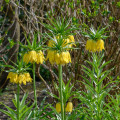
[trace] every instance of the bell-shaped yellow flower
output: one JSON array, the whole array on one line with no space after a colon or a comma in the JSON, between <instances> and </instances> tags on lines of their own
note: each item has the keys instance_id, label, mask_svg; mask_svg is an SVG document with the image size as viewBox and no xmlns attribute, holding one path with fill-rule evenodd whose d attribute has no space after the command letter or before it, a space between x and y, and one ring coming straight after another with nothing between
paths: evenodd
<instances>
[{"instance_id":1,"label":"bell-shaped yellow flower","mask_svg":"<svg viewBox=\"0 0 120 120\"><path fill-rule=\"evenodd\" d=\"M68 63L72 61L71 60L70 54L67 50L66 52L61 52L60 55L60 64L64 64L63 65Z\"/></svg>"},{"instance_id":2,"label":"bell-shaped yellow flower","mask_svg":"<svg viewBox=\"0 0 120 120\"><path fill-rule=\"evenodd\" d=\"M46 60L49 59L50 63L53 64L55 63L55 51L49 50L48 51Z\"/></svg>"},{"instance_id":3,"label":"bell-shaped yellow flower","mask_svg":"<svg viewBox=\"0 0 120 120\"><path fill-rule=\"evenodd\" d=\"M87 40L86 47L85 45L87 51L88 50L90 52L94 52L98 51L98 52L103 50L104 48L104 41L102 40L96 40L98 41L91 40Z\"/></svg>"},{"instance_id":4,"label":"bell-shaped yellow flower","mask_svg":"<svg viewBox=\"0 0 120 120\"><path fill-rule=\"evenodd\" d=\"M13 72L9 72L8 77L7 75L7 80L9 77L10 81L10 82L14 83L18 83L18 74Z\"/></svg>"},{"instance_id":5,"label":"bell-shaped yellow flower","mask_svg":"<svg viewBox=\"0 0 120 120\"><path fill-rule=\"evenodd\" d=\"M59 114L61 111L61 104L60 103L56 103L56 110Z\"/></svg>"},{"instance_id":6,"label":"bell-shaped yellow flower","mask_svg":"<svg viewBox=\"0 0 120 120\"><path fill-rule=\"evenodd\" d=\"M102 40L98 40L96 44L96 47L98 52L103 50L104 48L105 50L104 45L104 41Z\"/></svg>"},{"instance_id":7,"label":"bell-shaped yellow flower","mask_svg":"<svg viewBox=\"0 0 120 120\"><path fill-rule=\"evenodd\" d=\"M86 48L86 51L87 49L90 53L92 50L93 44L93 40L87 40L85 48Z\"/></svg>"},{"instance_id":8,"label":"bell-shaped yellow flower","mask_svg":"<svg viewBox=\"0 0 120 120\"><path fill-rule=\"evenodd\" d=\"M58 53L55 51L48 50L47 58L45 59L49 59L49 60L51 64L56 64L54 63L59 64L63 65L68 63L72 61L71 60L70 53L68 51L64 52Z\"/></svg>"},{"instance_id":9,"label":"bell-shaped yellow flower","mask_svg":"<svg viewBox=\"0 0 120 120\"><path fill-rule=\"evenodd\" d=\"M29 56L28 56L30 60L31 61L28 61L32 63L37 61L37 55L36 51L29 51Z\"/></svg>"},{"instance_id":10,"label":"bell-shaped yellow flower","mask_svg":"<svg viewBox=\"0 0 120 120\"><path fill-rule=\"evenodd\" d=\"M65 110L67 111L65 112L72 112L73 106L72 102L68 102Z\"/></svg>"},{"instance_id":11,"label":"bell-shaped yellow flower","mask_svg":"<svg viewBox=\"0 0 120 120\"><path fill-rule=\"evenodd\" d=\"M26 82L32 82L32 79L29 73L24 73L25 78Z\"/></svg>"},{"instance_id":12,"label":"bell-shaped yellow flower","mask_svg":"<svg viewBox=\"0 0 120 120\"><path fill-rule=\"evenodd\" d=\"M29 73L23 73L22 75L22 73L18 75L17 73L11 72L10 72L7 77L7 80L9 77L10 81L10 82L15 83L23 84L22 83L25 85L26 85L26 82L31 82L32 80L32 78L31 78Z\"/></svg>"},{"instance_id":13,"label":"bell-shaped yellow flower","mask_svg":"<svg viewBox=\"0 0 120 120\"><path fill-rule=\"evenodd\" d=\"M55 53L55 57L54 55L55 59L55 62L56 64L60 64L60 54L59 53Z\"/></svg>"},{"instance_id":14,"label":"bell-shaped yellow flower","mask_svg":"<svg viewBox=\"0 0 120 120\"><path fill-rule=\"evenodd\" d=\"M91 50L92 52L96 52L97 50L96 45L96 41L93 40L92 43Z\"/></svg>"},{"instance_id":15,"label":"bell-shaped yellow flower","mask_svg":"<svg viewBox=\"0 0 120 120\"><path fill-rule=\"evenodd\" d=\"M38 65L39 63L42 64L45 59L43 54L41 50L37 52L35 51L29 51L29 52L24 54L23 59L24 62L28 64L30 61L31 63L36 62Z\"/></svg>"},{"instance_id":16,"label":"bell-shaped yellow flower","mask_svg":"<svg viewBox=\"0 0 120 120\"><path fill-rule=\"evenodd\" d=\"M45 59L42 51L39 51L37 54L37 59L36 63L39 64L39 63L42 64Z\"/></svg>"},{"instance_id":17,"label":"bell-shaped yellow flower","mask_svg":"<svg viewBox=\"0 0 120 120\"><path fill-rule=\"evenodd\" d=\"M23 59L24 62L27 63L32 62L30 63L37 62L37 55L36 51L29 51L28 53L24 54Z\"/></svg>"}]
</instances>

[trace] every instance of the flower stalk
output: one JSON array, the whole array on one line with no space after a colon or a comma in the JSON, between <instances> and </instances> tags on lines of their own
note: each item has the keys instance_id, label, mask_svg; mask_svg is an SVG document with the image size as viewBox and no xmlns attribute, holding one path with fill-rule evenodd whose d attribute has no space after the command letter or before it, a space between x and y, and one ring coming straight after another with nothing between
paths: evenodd
<instances>
[{"instance_id":1,"label":"flower stalk","mask_svg":"<svg viewBox=\"0 0 120 120\"><path fill-rule=\"evenodd\" d=\"M61 114L62 120L64 120L64 108L63 95L63 86L62 81L63 83L62 78L62 66L63 65L59 64L59 83L60 91L60 95L61 109Z\"/></svg>"},{"instance_id":2,"label":"flower stalk","mask_svg":"<svg viewBox=\"0 0 120 120\"><path fill-rule=\"evenodd\" d=\"M20 91L19 82L17 85L17 120L20 120L19 115L19 97Z\"/></svg>"},{"instance_id":3,"label":"flower stalk","mask_svg":"<svg viewBox=\"0 0 120 120\"><path fill-rule=\"evenodd\" d=\"M35 106L37 109L37 101L36 90L35 77L35 61L33 64L33 82L34 94Z\"/></svg>"}]
</instances>

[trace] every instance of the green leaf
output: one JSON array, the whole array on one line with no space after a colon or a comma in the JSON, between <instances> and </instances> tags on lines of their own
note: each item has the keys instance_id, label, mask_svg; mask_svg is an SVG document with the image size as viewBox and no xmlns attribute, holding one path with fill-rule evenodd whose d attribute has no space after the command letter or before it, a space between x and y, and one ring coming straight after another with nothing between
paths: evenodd
<instances>
[{"instance_id":1,"label":"green leaf","mask_svg":"<svg viewBox=\"0 0 120 120\"><path fill-rule=\"evenodd\" d=\"M0 111L7 115L11 118L13 119L11 120L16 120L17 119L16 116L8 111L1 109L0 110Z\"/></svg>"}]
</instances>

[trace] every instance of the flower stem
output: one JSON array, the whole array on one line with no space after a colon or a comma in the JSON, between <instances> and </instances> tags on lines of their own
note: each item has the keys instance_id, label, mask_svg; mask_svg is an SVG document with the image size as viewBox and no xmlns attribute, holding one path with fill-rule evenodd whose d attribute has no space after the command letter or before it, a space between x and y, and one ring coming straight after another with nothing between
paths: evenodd
<instances>
[{"instance_id":1,"label":"flower stem","mask_svg":"<svg viewBox=\"0 0 120 120\"><path fill-rule=\"evenodd\" d=\"M19 115L19 97L20 91L19 82L17 85L17 120L20 120Z\"/></svg>"},{"instance_id":2,"label":"flower stem","mask_svg":"<svg viewBox=\"0 0 120 120\"><path fill-rule=\"evenodd\" d=\"M35 77L35 63L33 63L33 82L34 94L35 106L37 109L37 101L36 90Z\"/></svg>"},{"instance_id":3,"label":"flower stem","mask_svg":"<svg viewBox=\"0 0 120 120\"><path fill-rule=\"evenodd\" d=\"M63 96L63 86L62 81L63 83L62 78L62 65L59 65L59 82L60 92L60 96L61 108L61 112L62 120L64 120L64 109Z\"/></svg>"}]
</instances>

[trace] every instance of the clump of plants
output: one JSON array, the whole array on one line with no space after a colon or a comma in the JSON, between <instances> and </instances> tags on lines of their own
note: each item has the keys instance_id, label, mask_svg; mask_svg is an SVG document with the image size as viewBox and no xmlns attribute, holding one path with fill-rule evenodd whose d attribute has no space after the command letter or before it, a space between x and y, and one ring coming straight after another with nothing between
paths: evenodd
<instances>
[{"instance_id":1,"label":"clump of plants","mask_svg":"<svg viewBox=\"0 0 120 120\"><path fill-rule=\"evenodd\" d=\"M0 111L8 115L11 119L16 120L21 120L25 119L28 120L32 119L38 120L36 119L48 120L50 119L53 120L104 120L115 119L120 120L120 109L118 106L120 105L119 101L120 97L117 93L115 97L110 95L109 91L118 84L118 80L111 80L108 84L103 84L104 80L107 78L110 73L114 68L108 70L104 70L104 67L108 65L111 61L104 61L104 55L105 47L103 39L106 38L105 33L105 28L100 29L96 30L92 27L86 32L82 31L83 35L89 38L86 43L85 48L90 56L90 60L86 61L86 66L82 64L84 75L81 77L85 80L83 81L78 80L78 83L82 83L85 87L85 91L78 89L74 87L74 83L72 84L70 79L65 83L63 79L63 66L72 63L70 52L74 50L75 40L73 32L78 30L78 25L73 25L70 20L60 19L54 20L49 19L51 24L43 24L46 29L48 29L48 33L44 34L45 38L49 39L48 44L43 46L40 42L37 44L37 34L35 34L32 43L30 42L29 38L26 37L28 45L24 45L20 42L20 46L27 50L25 52L17 63L14 63L16 67L10 66L6 67L10 67L9 73L7 77L12 83L17 84L17 95L15 95L15 99L13 99L13 103L17 110L14 110L4 104L8 111L0 109ZM57 100L56 105L52 104L44 105L45 99L41 102L41 105L38 105L37 99L35 79L35 74L36 64L43 64L47 59L52 65L56 65L58 69L58 80L55 84L55 87L58 92L58 95L52 93L48 93ZM34 103L28 108L28 104L24 104L27 97L26 93L20 102L19 95L20 89L19 85L22 84L26 85L27 82L33 82L34 94ZM33 79L27 71L29 68L33 74ZM72 101L75 99L79 100L75 106ZM42 51L47 51L46 59ZM28 65L28 64L33 66L31 70Z\"/></svg>"}]
</instances>

